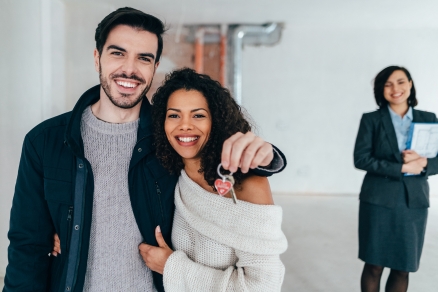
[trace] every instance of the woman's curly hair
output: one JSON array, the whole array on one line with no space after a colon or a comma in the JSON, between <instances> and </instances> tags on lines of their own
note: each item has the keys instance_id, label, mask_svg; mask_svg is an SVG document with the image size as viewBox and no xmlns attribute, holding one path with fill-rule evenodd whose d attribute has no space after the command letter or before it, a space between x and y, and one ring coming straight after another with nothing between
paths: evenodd
<instances>
[{"instance_id":1,"label":"woman's curly hair","mask_svg":"<svg viewBox=\"0 0 438 292\"><path fill-rule=\"evenodd\" d=\"M217 168L221 160L222 147L225 140L237 132L245 133L251 130L251 126L244 116L240 107L231 96L229 90L221 86L219 82L212 80L209 76L197 73L193 70L188 68L184 68L167 74L162 86L158 88L152 99L152 116L154 128L154 132L156 155L166 169L175 174L179 174L184 167L181 156L173 149L168 140L164 128L168 100L171 94L178 90L183 89L187 91L195 90L201 93L206 99L211 114L212 122L212 126L209 138L207 142L201 151L201 167L198 172L204 174L204 178L214 190L214 182L217 177L218 179ZM236 184L240 184L245 175L239 171L233 174Z\"/></svg>"}]
</instances>

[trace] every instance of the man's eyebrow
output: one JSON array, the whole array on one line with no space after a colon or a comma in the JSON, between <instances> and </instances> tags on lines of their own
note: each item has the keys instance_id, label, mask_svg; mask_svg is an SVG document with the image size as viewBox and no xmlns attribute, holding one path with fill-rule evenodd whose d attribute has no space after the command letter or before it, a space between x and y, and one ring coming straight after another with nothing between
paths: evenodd
<instances>
[{"instance_id":1,"label":"man's eyebrow","mask_svg":"<svg viewBox=\"0 0 438 292\"><path fill-rule=\"evenodd\" d=\"M139 56L144 57L149 57L154 60L155 58L154 54L150 53L140 53Z\"/></svg>"},{"instance_id":2,"label":"man's eyebrow","mask_svg":"<svg viewBox=\"0 0 438 292\"><path fill-rule=\"evenodd\" d=\"M120 47L116 45L109 45L107 48L107 50L114 49L119 51L126 52L126 50L125 49ZM154 60L155 58L154 54L150 53L139 53L141 54L137 54L141 57L148 57Z\"/></svg>"},{"instance_id":3,"label":"man's eyebrow","mask_svg":"<svg viewBox=\"0 0 438 292\"><path fill-rule=\"evenodd\" d=\"M109 45L107 48L107 50L114 49L124 52L126 52L126 51L125 49L115 45Z\"/></svg>"}]
</instances>

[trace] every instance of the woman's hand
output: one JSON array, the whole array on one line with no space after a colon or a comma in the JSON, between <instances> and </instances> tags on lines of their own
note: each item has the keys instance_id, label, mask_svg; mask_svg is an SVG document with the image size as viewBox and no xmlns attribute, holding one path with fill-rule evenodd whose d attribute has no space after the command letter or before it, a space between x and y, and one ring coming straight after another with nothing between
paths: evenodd
<instances>
[{"instance_id":1,"label":"woman's hand","mask_svg":"<svg viewBox=\"0 0 438 292\"><path fill-rule=\"evenodd\" d=\"M413 150L404 150L402 153L404 164L402 168L402 172L405 173L409 173L418 174L422 172L423 170L427 165L427 158L421 156Z\"/></svg>"},{"instance_id":2,"label":"woman's hand","mask_svg":"<svg viewBox=\"0 0 438 292\"><path fill-rule=\"evenodd\" d=\"M224 141L221 156L221 161L223 168L232 172L236 172L240 166L240 168L242 173L247 173L251 167L251 169L261 166L266 166L270 164L274 157L273 149L272 145L251 132L244 133L238 132Z\"/></svg>"},{"instance_id":3,"label":"woman's hand","mask_svg":"<svg viewBox=\"0 0 438 292\"><path fill-rule=\"evenodd\" d=\"M402 150L402 155L404 163L408 163L410 162L418 159L422 157L413 150L404 150L403 152Z\"/></svg>"},{"instance_id":4,"label":"woman's hand","mask_svg":"<svg viewBox=\"0 0 438 292\"><path fill-rule=\"evenodd\" d=\"M155 230L155 234L159 247L152 246L144 243L140 244L139 247L140 253L146 265L153 271L163 274L165 264L168 258L173 252L173 250L169 248L165 241L163 237L159 226L157 226Z\"/></svg>"},{"instance_id":5,"label":"woman's hand","mask_svg":"<svg viewBox=\"0 0 438 292\"><path fill-rule=\"evenodd\" d=\"M57 234L55 232L54 237L54 241L53 252L52 250L51 254L56 257L59 254L61 254L60 240Z\"/></svg>"},{"instance_id":6,"label":"woman's hand","mask_svg":"<svg viewBox=\"0 0 438 292\"><path fill-rule=\"evenodd\" d=\"M403 163L402 169L402 173L420 174L423 170L424 168L427 164L427 159L423 157L421 157L417 159L404 164Z\"/></svg>"}]
</instances>

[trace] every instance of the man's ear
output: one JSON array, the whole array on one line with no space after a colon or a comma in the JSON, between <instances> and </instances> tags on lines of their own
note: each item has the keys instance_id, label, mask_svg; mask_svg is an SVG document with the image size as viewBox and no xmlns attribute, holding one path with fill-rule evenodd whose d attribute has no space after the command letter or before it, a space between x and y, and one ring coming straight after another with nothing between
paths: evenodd
<instances>
[{"instance_id":1,"label":"man's ear","mask_svg":"<svg viewBox=\"0 0 438 292\"><path fill-rule=\"evenodd\" d=\"M155 71L158 67L160 63L159 61L155 63L155 69L154 69Z\"/></svg>"},{"instance_id":2,"label":"man's ear","mask_svg":"<svg viewBox=\"0 0 438 292\"><path fill-rule=\"evenodd\" d=\"M95 69L98 73L100 70L99 71L100 60L100 55L97 49L95 47L94 52L94 61Z\"/></svg>"}]
</instances>

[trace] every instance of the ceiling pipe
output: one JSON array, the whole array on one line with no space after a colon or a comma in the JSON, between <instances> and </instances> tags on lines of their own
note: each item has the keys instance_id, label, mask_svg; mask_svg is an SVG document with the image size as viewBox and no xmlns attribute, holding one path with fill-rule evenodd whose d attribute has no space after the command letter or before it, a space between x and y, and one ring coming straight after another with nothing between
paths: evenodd
<instances>
[{"instance_id":1,"label":"ceiling pipe","mask_svg":"<svg viewBox=\"0 0 438 292\"><path fill-rule=\"evenodd\" d=\"M263 26L243 25L237 26L234 31L232 37L232 44L231 44L233 53L232 62L233 69L232 71L233 77L231 78L233 83L232 85L233 95L239 105L243 104L242 103L242 53L244 42L244 38L248 35L257 37L261 37L269 35L275 31L279 25L276 23L271 23ZM262 40L261 45L266 43Z\"/></svg>"},{"instance_id":2,"label":"ceiling pipe","mask_svg":"<svg viewBox=\"0 0 438 292\"><path fill-rule=\"evenodd\" d=\"M220 29L216 27L215 27L202 26L197 28L195 35L195 49L194 68L197 73L203 74L204 72L204 48L206 35L210 34L211 35L220 35Z\"/></svg>"},{"instance_id":3,"label":"ceiling pipe","mask_svg":"<svg viewBox=\"0 0 438 292\"><path fill-rule=\"evenodd\" d=\"M227 87L227 83L226 76L227 76L226 72L227 48L227 33L228 27L225 23L220 26L221 35L220 40L220 64L219 73L220 75L219 80L223 87Z\"/></svg>"},{"instance_id":4,"label":"ceiling pipe","mask_svg":"<svg viewBox=\"0 0 438 292\"><path fill-rule=\"evenodd\" d=\"M202 27L196 31L195 44L195 53L194 64L194 68L196 72L201 74L204 73L204 41L205 29Z\"/></svg>"}]
</instances>

